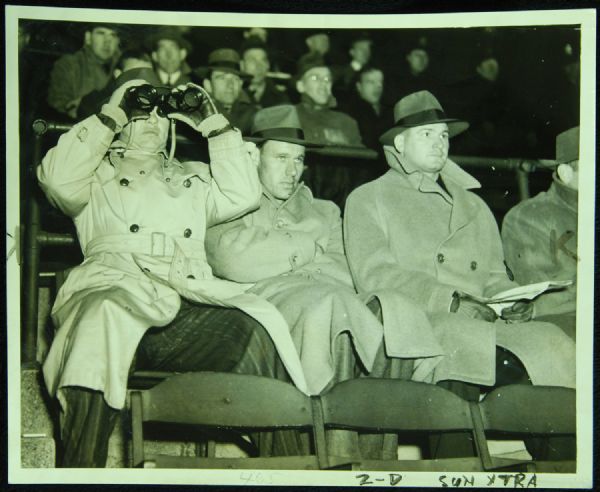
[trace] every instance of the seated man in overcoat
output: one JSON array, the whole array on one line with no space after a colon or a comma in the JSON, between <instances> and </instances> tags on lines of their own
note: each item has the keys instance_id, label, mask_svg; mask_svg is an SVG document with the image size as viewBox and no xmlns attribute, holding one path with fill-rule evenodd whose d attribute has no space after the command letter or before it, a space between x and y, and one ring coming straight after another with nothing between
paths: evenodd
<instances>
[{"instance_id":1,"label":"seated man in overcoat","mask_svg":"<svg viewBox=\"0 0 600 492\"><path fill-rule=\"evenodd\" d=\"M575 386L575 348L573 343L556 325L539 322L505 323L482 299L515 286L507 274L499 231L493 215L483 200L469 190L480 186L476 180L448 158L450 138L468 128L468 123L447 117L437 99L427 91L419 91L400 99L394 107L395 125L380 137L390 169L381 177L356 189L348 198L345 213L345 246L352 275L359 292L387 287L403 294L424 310L445 353L431 374L430 381L445 386L471 400L478 401L481 387L517 382L571 387ZM444 456L473 454L472 441L465 440L462 447L454 440L446 450L441 443L433 455ZM450 347L447 340L462 338L461 344ZM385 320L387 306L382 302L383 316ZM503 316L510 318L513 313L508 309ZM519 317L526 322L530 314Z\"/></svg>"},{"instance_id":2,"label":"seated man in overcoat","mask_svg":"<svg viewBox=\"0 0 600 492\"><path fill-rule=\"evenodd\" d=\"M548 190L520 203L511 209L505 216L502 227L502 237L507 263L514 275L515 281L521 284L526 284L550 280L572 280L572 284L564 289L545 293L534 300L535 318L548 320L560 326L571 338L575 339L576 299L576 284L578 257L577 252L577 244L579 145L579 127L575 127L558 135L556 139L556 170L553 174L553 182Z\"/></svg>"},{"instance_id":3,"label":"seated man in overcoat","mask_svg":"<svg viewBox=\"0 0 600 492\"><path fill-rule=\"evenodd\" d=\"M73 126L46 155L37 170L38 181L52 204L74 219L85 262L72 270L58 293L52 312L53 321L58 328L42 371L50 394L61 402L62 467L104 467L107 457L108 439L126 399L127 380L131 369L171 371L224 371L288 378L293 369L285 369L266 330L280 322L279 331L288 331L273 308L270 313L259 299L244 294L247 286L214 278L203 251L206 227L235 218L257 207L261 188L253 159L253 144L243 142L241 135L216 108L206 93L193 84L181 89L193 91L200 104L187 109L148 97L154 72L143 68L126 71L116 83L116 90L98 113ZM179 162L166 147L174 119L184 123L209 140L210 165L199 162Z\"/></svg>"},{"instance_id":4,"label":"seated man in overcoat","mask_svg":"<svg viewBox=\"0 0 600 492\"><path fill-rule=\"evenodd\" d=\"M314 198L309 188L300 181L305 164L305 150L315 145L306 141L294 106L283 105L262 109L256 114L250 139L256 141L260 150L259 175L262 186L260 208L236 220L216 225L208 229L206 239L207 258L217 276L235 281L256 283L249 291L260 296L276 306L286 320L303 368L310 394L318 394L326 391L337 382L363 375L411 378L412 366L406 368L397 357L407 346L392 337L383 344L384 328L376 315L379 304L376 296L357 297L353 286L344 252L340 211L333 202ZM382 450L374 437L368 445L363 438L360 451L364 457ZM346 441L342 448L341 438L333 445L336 453L351 454L359 451ZM414 325L426 322L422 313L415 312ZM397 449L386 441L386 452L394 456ZM390 322L385 331L394 331L394 323ZM412 322L407 312L403 321Z\"/></svg>"}]
</instances>

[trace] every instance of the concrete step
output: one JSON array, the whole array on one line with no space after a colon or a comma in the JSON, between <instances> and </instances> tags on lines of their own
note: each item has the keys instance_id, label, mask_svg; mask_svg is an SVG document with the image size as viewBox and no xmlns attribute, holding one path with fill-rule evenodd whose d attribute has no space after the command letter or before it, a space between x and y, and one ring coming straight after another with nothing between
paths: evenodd
<instances>
[{"instance_id":1,"label":"concrete step","mask_svg":"<svg viewBox=\"0 0 600 492\"><path fill-rule=\"evenodd\" d=\"M21 439L21 464L22 468L54 468L55 464L56 446L53 438L44 436L23 436Z\"/></svg>"},{"instance_id":2,"label":"concrete step","mask_svg":"<svg viewBox=\"0 0 600 492\"><path fill-rule=\"evenodd\" d=\"M54 424L51 417L41 375L41 370L38 368L23 368L21 371L21 435L28 434L44 435L48 437L53 437Z\"/></svg>"}]
</instances>

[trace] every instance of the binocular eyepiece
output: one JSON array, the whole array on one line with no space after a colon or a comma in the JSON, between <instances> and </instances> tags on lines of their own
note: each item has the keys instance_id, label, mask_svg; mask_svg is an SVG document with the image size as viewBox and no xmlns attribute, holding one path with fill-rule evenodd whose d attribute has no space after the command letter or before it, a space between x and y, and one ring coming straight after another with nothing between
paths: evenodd
<instances>
[{"instance_id":1,"label":"binocular eyepiece","mask_svg":"<svg viewBox=\"0 0 600 492\"><path fill-rule=\"evenodd\" d=\"M196 111L201 107L206 97L200 89L193 87L188 87L182 90L173 90L167 87L155 87L149 84L145 84L132 87L126 91L127 103L133 110L149 113L156 107L159 116L164 117L174 112L184 113L188 113Z\"/></svg>"}]
</instances>

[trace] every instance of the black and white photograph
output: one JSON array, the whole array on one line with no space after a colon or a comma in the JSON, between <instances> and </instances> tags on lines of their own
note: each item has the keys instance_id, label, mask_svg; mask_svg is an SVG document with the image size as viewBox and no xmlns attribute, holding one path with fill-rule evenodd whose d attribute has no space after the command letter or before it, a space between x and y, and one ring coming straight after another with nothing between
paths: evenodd
<instances>
[{"instance_id":1,"label":"black and white photograph","mask_svg":"<svg viewBox=\"0 0 600 492\"><path fill-rule=\"evenodd\" d=\"M354 14L233 13L172 10L127 10L127 1L119 9L5 6L6 100L6 201L8 481L13 484L59 483L281 486L591 488L593 472L594 241L596 118L596 10L581 8L477 12Z\"/></svg>"}]
</instances>

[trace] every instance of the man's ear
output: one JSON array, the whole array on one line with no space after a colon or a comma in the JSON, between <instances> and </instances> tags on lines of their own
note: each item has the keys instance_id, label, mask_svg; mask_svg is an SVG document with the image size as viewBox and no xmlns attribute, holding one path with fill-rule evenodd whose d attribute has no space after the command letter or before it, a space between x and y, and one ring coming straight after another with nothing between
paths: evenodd
<instances>
[{"instance_id":1,"label":"man's ear","mask_svg":"<svg viewBox=\"0 0 600 492\"><path fill-rule=\"evenodd\" d=\"M84 35L84 44L86 45L90 45L91 43L91 33L90 31L86 31Z\"/></svg>"},{"instance_id":2,"label":"man's ear","mask_svg":"<svg viewBox=\"0 0 600 492\"><path fill-rule=\"evenodd\" d=\"M404 134L400 133L394 137L393 144L394 142L394 148L400 153L402 153L404 149Z\"/></svg>"},{"instance_id":3,"label":"man's ear","mask_svg":"<svg viewBox=\"0 0 600 492\"><path fill-rule=\"evenodd\" d=\"M301 79L296 82L296 90L301 94L305 92L305 85L302 79Z\"/></svg>"},{"instance_id":4,"label":"man's ear","mask_svg":"<svg viewBox=\"0 0 600 492\"><path fill-rule=\"evenodd\" d=\"M158 55L155 50L150 55L152 58L152 60L154 63L158 63Z\"/></svg>"},{"instance_id":5,"label":"man's ear","mask_svg":"<svg viewBox=\"0 0 600 492\"><path fill-rule=\"evenodd\" d=\"M186 59L187 55L187 50L183 48L181 48L180 51L180 60L183 61Z\"/></svg>"},{"instance_id":6,"label":"man's ear","mask_svg":"<svg viewBox=\"0 0 600 492\"><path fill-rule=\"evenodd\" d=\"M205 90L211 94L212 94L213 90L211 81L208 79L204 79L202 84Z\"/></svg>"},{"instance_id":7,"label":"man's ear","mask_svg":"<svg viewBox=\"0 0 600 492\"><path fill-rule=\"evenodd\" d=\"M572 167L567 164L562 163L558 166L556 170L559 178L562 182L566 184L570 184L572 182L573 178L573 171Z\"/></svg>"}]
</instances>

